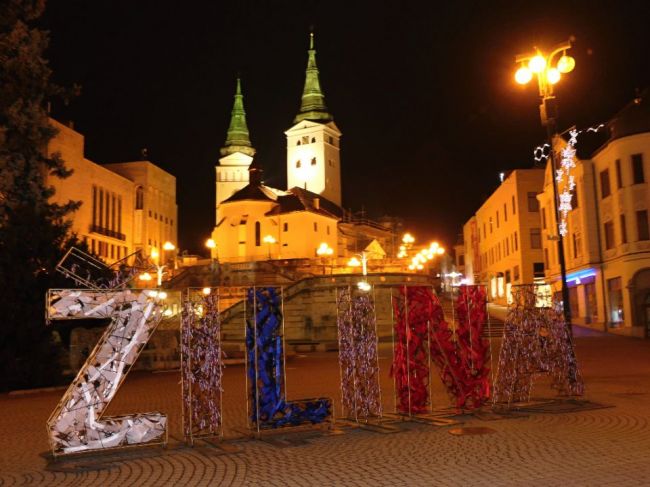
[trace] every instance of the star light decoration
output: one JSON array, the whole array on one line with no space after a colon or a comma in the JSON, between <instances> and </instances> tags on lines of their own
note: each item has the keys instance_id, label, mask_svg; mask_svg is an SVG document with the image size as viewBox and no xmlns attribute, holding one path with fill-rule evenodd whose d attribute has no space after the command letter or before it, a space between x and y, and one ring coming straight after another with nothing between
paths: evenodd
<instances>
[{"instance_id":1,"label":"star light decoration","mask_svg":"<svg viewBox=\"0 0 650 487\"><path fill-rule=\"evenodd\" d=\"M573 192L576 186L575 177L572 171L576 166L575 160L578 135L584 132L598 132L605 124L601 124L595 127L590 127L584 130L571 129L569 132L569 139L566 145L560 152L561 156L560 167L555 172L555 178L557 183L562 186L562 191L559 195L559 204L558 211L560 215L559 231L562 236L566 236L567 232L567 215L572 209L572 204ZM537 146L533 152L535 162L547 161L551 151L551 146L547 143Z\"/></svg>"}]
</instances>

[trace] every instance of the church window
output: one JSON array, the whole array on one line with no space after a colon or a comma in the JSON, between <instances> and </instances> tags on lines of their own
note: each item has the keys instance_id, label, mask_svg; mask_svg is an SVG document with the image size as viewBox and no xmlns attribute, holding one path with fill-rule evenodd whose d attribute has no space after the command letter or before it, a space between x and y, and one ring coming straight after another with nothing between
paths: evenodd
<instances>
[{"instance_id":1,"label":"church window","mask_svg":"<svg viewBox=\"0 0 650 487\"><path fill-rule=\"evenodd\" d=\"M296 163L296 168L301 168L301 162L299 159Z\"/></svg>"},{"instance_id":2,"label":"church window","mask_svg":"<svg viewBox=\"0 0 650 487\"><path fill-rule=\"evenodd\" d=\"M328 160L328 165L331 167L333 167L333 163L331 159Z\"/></svg>"},{"instance_id":3,"label":"church window","mask_svg":"<svg viewBox=\"0 0 650 487\"><path fill-rule=\"evenodd\" d=\"M318 230L318 223L316 222L313 223L314 231L317 232Z\"/></svg>"},{"instance_id":4,"label":"church window","mask_svg":"<svg viewBox=\"0 0 650 487\"><path fill-rule=\"evenodd\" d=\"M139 185L136 189L136 210L140 210L143 209L144 193L143 187Z\"/></svg>"},{"instance_id":5,"label":"church window","mask_svg":"<svg viewBox=\"0 0 650 487\"><path fill-rule=\"evenodd\" d=\"M298 140L296 145L299 146L301 145L301 141L299 140Z\"/></svg>"},{"instance_id":6,"label":"church window","mask_svg":"<svg viewBox=\"0 0 650 487\"><path fill-rule=\"evenodd\" d=\"M329 224L326 228L326 231L327 235L330 235L330 228Z\"/></svg>"},{"instance_id":7,"label":"church window","mask_svg":"<svg viewBox=\"0 0 650 487\"><path fill-rule=\"evenodd\" d=\"M316 142L316 138L314 137L311 138L311 143L315 143Z\"/></svg>"},{"instance_id":8,"label":"church window","mask_svg":"<svg viewBox=\"0 0 650 487\"><path fill-rule=\"evenodd\" d=\"M329 144L334 145L334 140L332 136L329 136L328 138Z\"/></svg>"},{"instance_id":9,"label":"church window","mask_svg":"<svg viewBox=\"0 0 650 487\"><path fill-rule=\"evenodd\" d=\"M317 161L316 162L316 157L313 157L311 160L311 164L312 166L316 165Z\"/></svg>"},{"instance_id":10,"label":"church window","mask_svg":"<svg viewBox=\"0 0 650 487\"><path fill-rule=\"evenodd\" d=\"M302 139L302 143L305 144L309 144L309 137L307 136L303 136Z\"/></svg>"},{"instance_id":11,"label":"church window","mask_svg":"<svg viewBox=\"0 0 650 487\"><path fill-rule=\"evenodd\" d=\"M286 232L288 231L288 224L286 221L283 225L283 231Z\"/></svg>"},{"instance_id":12,"label":"church window","mask_svg":"<svg viewBox=\"0 0 650 487\"><path fill-rule=\"evenodd\" d=\"M259 247L261 244L261 225L259 221L255 223L255 245Z\"/></svg>"}]
</instances>

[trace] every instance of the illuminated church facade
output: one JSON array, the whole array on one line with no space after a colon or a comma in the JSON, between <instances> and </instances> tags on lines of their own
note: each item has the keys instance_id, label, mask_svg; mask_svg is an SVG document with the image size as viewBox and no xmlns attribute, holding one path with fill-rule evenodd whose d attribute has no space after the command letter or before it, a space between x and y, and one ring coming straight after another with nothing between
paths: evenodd
<instances>
[{"instance_id":1,"label":"illuminated church facade","mask_svg":"<svg viewBox=\"0 0 650 487\"><path fill-rule=\"evenodd\" d=\"M216 170L216 224L211 235L216 244L212 257L224 262L251 261L273 259L300 259L318 257L318 248L332 249L327 257L346 256L349 240L346 236L341 191L340 139L342 135L327 108L320 84L313 38L311 33L306 75L300 110L293 120L293 125L285 132L287 144L287 190L264 186L262 169L257 163L247 126L240 81L238 79L227 137ZM381 247L374 242L374 247L381 254Z\"/></svg>"}]
</instances>

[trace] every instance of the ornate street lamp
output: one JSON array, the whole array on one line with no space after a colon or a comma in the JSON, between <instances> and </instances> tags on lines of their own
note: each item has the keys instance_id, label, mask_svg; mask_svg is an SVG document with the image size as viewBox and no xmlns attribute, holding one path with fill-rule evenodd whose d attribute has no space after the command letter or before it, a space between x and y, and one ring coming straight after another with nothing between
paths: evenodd
<instances>
[{"instance_id":1,"label":"ornate street lamp","mask_svg":"<svg viewBox=\"0 0 650 487\"><path fill-rule=\"evenodd\" d=\"M563 311L568 331L571 335L571 315L569 293L566 277L566 265L562 233L560 229L560 218L558 210L558 192L556 176L556 156L553 147L553 139L556 133L557 113L557 104L553 89L554 85L559 82L563 74L571 72L575 66L575 60L565 52L572 47L570 40L558 45L547 54L537 49L532 53L516 56L516 62L521 65L515 74L515 80L520 84L526 84L535 76L537 77L540 100L540 116L542 125L546 127L548 142L550 149L550 159L552 171L551 177L553 185L553 198L556 224L558 248L558 257L561 273Z\"/></svg>"}]
</instances>

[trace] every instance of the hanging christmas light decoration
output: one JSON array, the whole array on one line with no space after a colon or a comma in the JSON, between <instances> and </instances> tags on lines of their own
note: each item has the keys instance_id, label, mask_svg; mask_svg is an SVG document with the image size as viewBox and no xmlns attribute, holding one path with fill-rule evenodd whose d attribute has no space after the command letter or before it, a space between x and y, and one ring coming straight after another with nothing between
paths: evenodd
<instances>
[{"instance_id":1,"label":"hanging christmas light decoration","mask_svg":"<svg viewBox=\"0 0 650 487\"><path fill-rule=\"evenodd\" d=\"M575 160L578 135L584 132L596 132L605 125L601 124L595 127L591 127L580 131L575 129L569 130L569 139L566 145L560 152L561 155L560 168L556 169L555 177L558 184L562 186L562 190L559 196L559 205L558 210L560 214L560 220L559 231L562 236L566 236L567 232L567 215L572 209L572 204L573 192L576 186L575 179L575 175L571 173L576 166Z\"/></svg>"}]
</instances>

